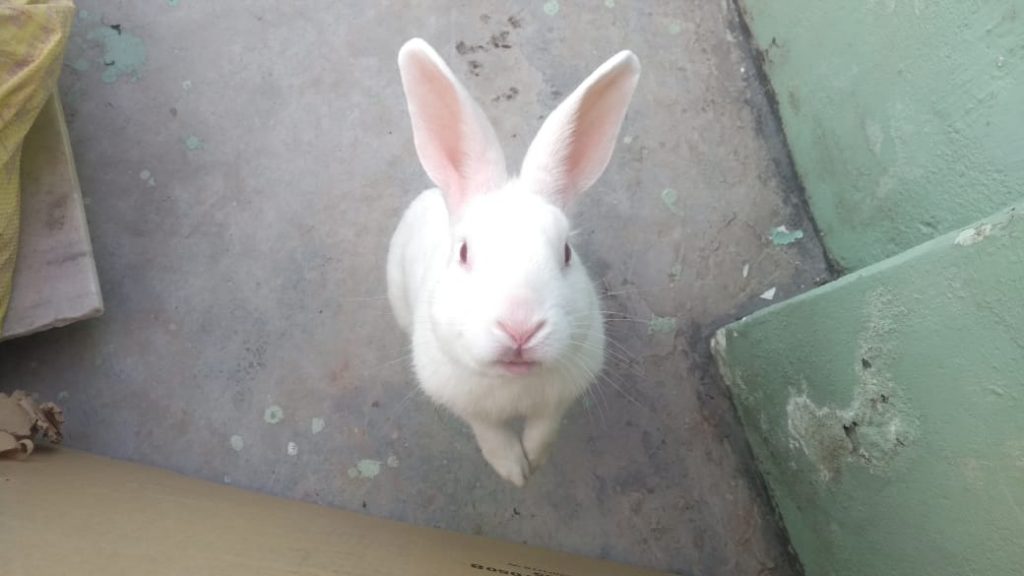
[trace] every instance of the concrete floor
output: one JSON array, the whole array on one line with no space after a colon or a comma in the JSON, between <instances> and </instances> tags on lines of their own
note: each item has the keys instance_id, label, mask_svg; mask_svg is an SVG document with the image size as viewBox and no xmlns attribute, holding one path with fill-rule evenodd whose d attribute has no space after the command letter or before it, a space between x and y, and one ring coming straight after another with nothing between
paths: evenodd
<instances>
[{"instance_id":1,"label":"concrete floor","mask_svg":"<svg viewBox=\"0 0 1024 576\"><path fill-rule=\"evenodd\" d=\"M2 387L26 387L67 407L69 444L222 482L423 524L511 539L689 574L791 574L782 539L767 510L729 401L711 373L706 341L714 328L769 302L758 296L774 287L776 301L811 287L826 272L822 254L798 201L788 159L729 2L533 2L528 6L496 1L433 3L250 0L234 2L80 0L81 14L69 47L62 86L107 308L104 318L0 345ZM578 209L579 253L603 287L617 354L594 399L571 413L548 466L522 491L501 483L479 456L468 430L415 393L402 337L384 301L384 250L404 205L428 183L415 158L394 57L402 41L417 34L435 45L489 112L515 163L544 116L597 65L620 48L633 48L645 68L612 165ZM782 224L808 233L785 247L769 240L771 229Z\"/></svg>"}]
</instances>

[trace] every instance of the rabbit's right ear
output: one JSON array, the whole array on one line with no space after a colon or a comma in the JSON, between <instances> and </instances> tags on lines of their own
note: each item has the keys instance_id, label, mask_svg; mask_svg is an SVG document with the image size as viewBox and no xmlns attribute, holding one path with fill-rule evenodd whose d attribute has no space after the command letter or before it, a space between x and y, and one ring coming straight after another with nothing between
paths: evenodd
<instances>
[{"instance_id":1,"label":"rabbit's right ear","mask_svg":"<svg viewBox=\"0 0 1024 576\"><path fill-rule=\"evenodd\" d=\"M507 179L505 159L492 126L482 111L434 49L421 39L415 38L405 43L399 52L398 62L412 124L415 146L421 163L430 178L443 192L450 213L456 218L472 195L489 192L503 185Z\"/></svg>"}]
</instances>

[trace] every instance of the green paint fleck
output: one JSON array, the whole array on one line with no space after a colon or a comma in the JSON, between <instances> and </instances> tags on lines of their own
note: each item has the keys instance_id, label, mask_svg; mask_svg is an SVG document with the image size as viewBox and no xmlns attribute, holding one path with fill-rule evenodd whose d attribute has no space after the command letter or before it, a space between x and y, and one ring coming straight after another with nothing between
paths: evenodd
<instances>
[{"instance_id":1,"label":"green paint fleck","mask_svg":"<svg viewBox=\"0 0 1024 576\"><path fill-rule=\"evenodd\" d=\"M280 422L283 418L283 411L280 406L273 405L266 408L264 415L264 419L266 423L272 424L276 424Z\"/></svg>"},{"instance_id":2,"label":"green paint fleck","mask_svg":"<svg viewBox=\"0 0 1024 576\"><path fill-rule=\"evenodd\" d=\"M609 8L614 8L615 6L615 0L605 0L604 5Z\"/></svg>"},{"instance_id":3,"label":"green paint fleck","mask_svg":"<svg viewBox=\"0 0 1024 576\"><path fill-rule=\"evenodd\" d=\"M87 72L90 68L90 62L86 57L81 57L76 59L72 66L76 71L81 72Z\"/></svg>"},{"instance_id":4,"label":"green paint fleck","mask_svg":"<svg viewBox=\"0 0 1024 576\"><path fill-rule=\"evenodd\" d=\"M791 231L784 225L773 229L770 236L772 243L776 246L780 246L789 245L803 238L805 233L799 229Z\"/></svg>"},{"instance_id":5,"label":"green paint fleck","mask_svg":"<svg viewBox=\"0 0 1024 576\"><path fill-rule=\"evenodd\" d=\"M661 192L661 198L664 203L669 209L672 212L677 215L682 216L684 211L678 206L679 194L675 189L667 188Z\"/></svg>"},{"instance_id":6,"label":"green paint fleck","mask_svg":"<svg viewBox=\"0 0 1024 576\"><path fill-rule=\"evenodd\" d=\"M177 6L180 2L180 0L167 0L167 4L172 7L173 7Z\"/></svg>"},{"instance_id":7,"label":"green paint fleck","mask_svg":"<svg viewBox=\"0 0 1024 576\"><path fill-rule=\"evenodd\" d=\"M681 275L682 271L682 266L676 263L671 269L668 274L671 285L675 285L679 279Z\"/></svg>"},{"instance_id":8,"label":"green paint fleck","mask_svg":"<svg viewBox=\"0 0 1024 576\"><path fill-rule=\"evenodd\" d=\"M560 8L559 2L556 0L549 0L543 5L543 9L546 14L550 16L555 16L559 12Z\"/></svg>"},{"instance_id":9,"label":"green paint fleck","mask_svg":"<svg viewBox=\"0 0 1024 576\"><path fill-rule=\"evenodd\" d=\"M88 40L98 41L103 44L104 52L102 60L105 68L101 79L106 83L113 83L123 76L130 76L133 81L137 81L140 77L140 71L146 60L146 51L144 43L140 38L129 33L122 29L116 30L107 25L92 29L87 36Z\"/></svg>"},{"instance_id":10,"label":"green paint fleck","mask_svg":"<svg viewBox=\"0 0 1024 576\"><path fill-rule=\"evenodd\" d=\"M682 24L677 20L671 20L668 25L668 30L670 34L677 35L681 33L682 29Z\"/></svg>"},{"instance_id":11,"label":"green paint fleck","mask_svg":"<svg viewBox=\"0 0 1024 576\"><path fill-rule=\"evenodd\" d=\"M193 135L189 135L185 140L185 146L187 150L192 151L201 150L204 146L204 142L199 138Z\"/></svg>"},{"instance_id":12,"label":"green paint fleck","mask_svg":"<svg viewBox=\"0 0 1024 576\"><path fill-rule=\"evenodd\" d=\"M358 462L355 468L357 476L363 478L372 479L381 473L382 462L377 460L363 459ZM348 475L352 476L351 470Z\"/></svg>"},{"instance_id":13,"label":"green paint fleck","mask_svg":"<svg viewBox=\"0 0 1024 576\"><path fill-rule=\"evenodd\" d=\"M648 334L654 334L658 333L663 334L675 334L677 327L677 319L674 317L665 317L653 316L648 325Z\"/></svg>"}]
</instances>

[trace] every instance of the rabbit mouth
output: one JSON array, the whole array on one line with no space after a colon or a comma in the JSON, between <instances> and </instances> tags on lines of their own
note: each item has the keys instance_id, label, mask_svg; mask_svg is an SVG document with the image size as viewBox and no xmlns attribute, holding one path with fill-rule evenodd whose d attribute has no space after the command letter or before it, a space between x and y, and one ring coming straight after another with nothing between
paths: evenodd
<instances>
[{"instance_id":1,"label":"rabbit mouth","mask_svg":"<svg viewBox=\"0 0 1024 576\"><path fill-rule=\"evenodd\" d=\"M514 359L510 360L501 360L496 363L507 373L518 376L527 374L534 370L540 364L539 362L523 359Z\"/></svg>"}]
</instances>

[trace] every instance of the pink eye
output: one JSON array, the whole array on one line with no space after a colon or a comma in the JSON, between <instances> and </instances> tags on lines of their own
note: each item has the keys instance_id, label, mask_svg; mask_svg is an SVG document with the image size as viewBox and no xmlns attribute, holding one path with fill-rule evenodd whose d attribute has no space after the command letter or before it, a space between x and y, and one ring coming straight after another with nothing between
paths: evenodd
<instances>
[{"instance_id":1,"label":"pink eye","mask_svg":"<svg viewBox=\"0 0 1024 576\"><path fill-rule=\"evenodd\" d=\"M464 240L461 245L459 254L460 260L461 265L468 265L468 245Z\"/></svg>"},{"instance_id":2,"label":"pink eye","mask_svg":"<svg viewBox=\"0 0 1024 576\"><path fill-rule=\"evenodd\" d=\"M572 255L572 251L568 243L565 243L564 248L564 263L567 267L570 263Z\"/></svg>"}]
</instances>

